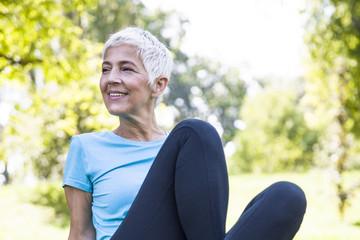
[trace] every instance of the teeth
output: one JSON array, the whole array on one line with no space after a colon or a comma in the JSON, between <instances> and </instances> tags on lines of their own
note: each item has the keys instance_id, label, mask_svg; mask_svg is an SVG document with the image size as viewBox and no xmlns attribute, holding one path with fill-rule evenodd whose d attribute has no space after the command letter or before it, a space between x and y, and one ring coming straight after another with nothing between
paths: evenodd
<instances>
[{"instance_id":1,"label":"teeth","mask_svg":"<svg viewBox=\"0 0 360 240\"><path fill-rule=\"evenodd\" d=\"M109 95L112 97L114 97L123 96L127 94L119 93L111 93Z\"/></svg>"}]
</instances>

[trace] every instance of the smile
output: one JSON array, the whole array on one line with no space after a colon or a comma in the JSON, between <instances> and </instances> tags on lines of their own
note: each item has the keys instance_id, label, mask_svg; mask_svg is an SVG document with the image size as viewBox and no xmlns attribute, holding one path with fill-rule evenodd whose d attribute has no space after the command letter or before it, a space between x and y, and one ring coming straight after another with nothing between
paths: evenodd
<instances>
[{"instance_id":1,"label":"smile","mask_svg":"<svg viewBox=\"0 0 360 240\"><path fill-rule=\"evenodd\" d=\"M116 97L128 95L124 93L110 93L109 96L112 97Z\"/></svg>"}]
</instances>

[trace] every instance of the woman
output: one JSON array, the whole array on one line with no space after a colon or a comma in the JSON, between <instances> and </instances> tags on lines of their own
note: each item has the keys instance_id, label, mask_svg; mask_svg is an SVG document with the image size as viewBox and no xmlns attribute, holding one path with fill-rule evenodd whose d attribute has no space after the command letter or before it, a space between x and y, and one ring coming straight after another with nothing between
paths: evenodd
<instances>
[{"instance_id":1,"label":"woman","mask_svg":"<svg viewBox=\"0 0 360 240\"><path fill-rule=\"evenodd\" d=\"M301 189L292 183L284 182L275 183L262 192L251 201L233 228L225 235L225 225L228 197L228 179L224 155L220 139L214 128L208 123L198 120L186 120L178 124L169 134L158 127L154 112L155 105L167 86L172 68L172 61L168 49L148 32L137 28L126 28L110 37L104 47L100 88L105 105L111 114L119 117L120 123L116 130L78 135L72 138L64 172L64 187L70 213L71 221L69 239L110 239L133 240L138 239L155 240L199 239L203 240L220 239L292 239L298 230L302 221L306 206L305 196Z\"/></svg>"}]
</instances>

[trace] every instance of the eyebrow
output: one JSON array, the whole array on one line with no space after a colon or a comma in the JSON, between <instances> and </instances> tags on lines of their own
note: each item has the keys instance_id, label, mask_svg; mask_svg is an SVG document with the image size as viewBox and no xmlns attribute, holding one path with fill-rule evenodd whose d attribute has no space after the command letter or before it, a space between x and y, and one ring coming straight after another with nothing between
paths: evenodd
<instances>
[{"instance_id":1,"label":"eyebrow","mask_svg":"<svg viewBox=\"0 0 360 240\"><path fill-rule=\"evenodd\" d=\"M123 60L125 61L120 61L115 64L119 64L122 65L126 64L130 64L136 67L136 64L133 62L129 60ZM105 64L109 65L112 65L112 63L108 61L104 61L103 63L102 61L102 65L107 65Z\"/></svg>"}]
</instances>

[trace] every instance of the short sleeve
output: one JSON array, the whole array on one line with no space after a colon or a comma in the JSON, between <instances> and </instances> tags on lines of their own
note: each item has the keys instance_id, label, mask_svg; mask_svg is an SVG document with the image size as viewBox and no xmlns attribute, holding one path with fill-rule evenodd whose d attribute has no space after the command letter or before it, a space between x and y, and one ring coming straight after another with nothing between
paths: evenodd
<instances>
[{"instance_id":1,"label":"short sleeve","mask_svg":"<svg viewBox=\"0 0 360 240\"><path fill-rule=\"evenodd\" d=\"M71 139L69 150L66 161L64 170L63 181L63 186L70 186L88 192L92 192L92 186L91 182L88 177L86 171L85 161L82 147L79 136L73 136Z\"/></svg>"}]
</instances>

